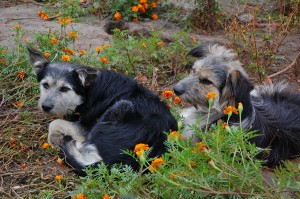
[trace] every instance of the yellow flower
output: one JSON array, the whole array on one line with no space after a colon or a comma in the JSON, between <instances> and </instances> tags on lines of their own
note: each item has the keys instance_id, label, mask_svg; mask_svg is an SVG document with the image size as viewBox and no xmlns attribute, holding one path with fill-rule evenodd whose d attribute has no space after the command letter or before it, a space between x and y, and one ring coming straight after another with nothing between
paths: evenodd
<instances>
[{"instance_id":1,"label":"yellow flower","mask_svg":"<svg viewBox=\"0 0 300 199\"><path fill-rule=\"evenodd\" d=\"M99 46L97 46L96 49L96 50L98 53L103 49Z\"/></svg>"},{"instance_id":2,"label":"yellow flower","mask_svg":"<svg viewBox=\"0 0 300 199\"><path fill-rule=\"evenodd\" d=\"M43 143L41 147L44 149L48 148L50 145L50 144L46 142L44 143Z\"/></svg>"},{"instance_id":3,"label":"yellow flower","mask_svg":"<svg viewBox=\"0 0 300 199\"><path fill-rule=\"evenodd\" d=\"M210 92L205 95L207 99L212 99L216 98L217 94L214 92Z\"/></svg>"},{"instance_id":4,"label":"yellow flower","mask_svg":"<svg viewBox=\"0 0 300 199\"><path fill-rule=\"evenodd\" d=\"M225 108L223 112L225 113L223 114L229 115L227 114L232 114L233 113L238 114L238 111L235 107L231 106L225 106Z\"/></svg>"},{"instance_id":5,"label":"yellow flower","mask_svg":"<svg viewBox=\"0 0 300 199\"><path fill-rule=\"evenodd\" d=\"M159 165L160 165L165 163L162 158L161 156L160 158L156 158L156 159L152 161L151 166L150 164L149 169L151 172L155 172L157 169L159 172Z\"/></svg>"},{"instance_id":6,"label":"yellow flower","mask_svg":"<svg viewBox=\"0 0 300 199\"><path fill-rule=\"evenodd\" d=\"M146 42L143 42L141 45L146 48L147 46Z\"/></svg>"},{"instance_id":7,"label":"yellow flower","mask_svg":"<svg viewBox=\"0 0 300 199\"><path fill-rule=\"evenodd\" d=\"M57 175L56 177L55 175L55 180L57 181L61 181L62 177L61 175Z\"/></svg>"},{"instance_id":8,"label":"yellow flower","mask_svg":"<svg viewBox=\"0 0 300 199\"><path fill-rule=\"evenodd\" d=\"M240 101L238 104L238 109L240 113L243 111L243 105Z\"/></svg>"},{"instance_id":9,"label":"yellow flower","mask_svg":"<svg viewBox=\"0 0 300 199\"><path fill-rule=\"evenodd\" d=\"M104 194L102 198L103 199L110 199L110 196L108 194Z\"/></svg>"},{"instance_id":10,"label":"yellow flower","mask_svg":"<svg viewBox=\"0 0 300 199\"><path fill-rule=\"evenodd\" d=\"M68 55L64 55L63 54L62 59L64 62L69 62L70 60L70 56Z\"/></svg>"},{"instance_id":11,"label":"yellow flower","mask_svg":"<svg viewBox=\"0 0 300 199\"><path fill-rule=\"evenodd\" d=\"M86 53L86 51L84 50L79 50L79 52L83 55L87 54Z\"/></svg>"},{"instance_id":12,"label":"yellow flower","mask_svg":"<svg viewBox=\"0 0 300 199\"><path fill-rule=\"evenodd\" d=\"M132 9L133 12L136 12L140 9L136 6L133 6Z\"/></svg>"},{"instance_id":13,"label":"yellow flower","mask_svg":"<svg viewBox=\"0 0 300 199\"><path fill-rule=\"evenodd\" d=\"M53 37L53 38L50 39L50 43L53 44L58 44L58 40L57 39Z\"/></svg>"},{"instance_id":14,"label":"yellow flower","mask_svg":"<svg viewBox=\"0 0 300 199\"><path fill-rule=\"evenodd\" d=\"M146 151L149 150L149 145L147 144L139 143L141 144L136 144L134 148L134 152L136 153L138 151L142 150Z\"/></svg>"},{"instance_id":15,"label":"yellow flower","mask_svg":"<svg viewBox=\"0 0 300 199\"><path fill-rule=\"evenodd\" d=\"M46 58L48 58L52 55L50 53L46 52L43 54Z\"/></svg>"},{"instance_id":16,"label":"yellow flower","mask_svg":"<svg viewBox=\"0 0 300 199\"><path fill-rule=\"evenodd\" d=\"M197 38L195 37L192 38L193 42L197 42Z\"/></svg>"},{"instance_id":17,"label":"yellow flower","mask_svg":"<svg viewBox=\"0 0 300 199\"><path fill-rule=\"evenodd\" d=\"M118 12L117 11L114 15L114 17L116 20L120 20L121 18L121 14Z\"/></svg>"},{"instance_id":18,"label":"yellow flower","mask_svg":"<svg viewBox=\"0 0 300 199\"><path fill-rule=\"evenodd\" d=\"M106 64L108 64L109 63L107 59L102 57L101 56L100 61Z\"/></svg>"},{"instance_id":19,"label":"yellow flower","mask_svg":"<svg viewBox=\"0 0 300 199\"><path fill-rule=\"evenodd\" d=\"M103 48L110 48L110 45L108 44L103 44Z\"/></svg>"},{"instance_id":20,"label":"yellow flower","mask_svg":"<svg viewBox=\"0 0 300 199\"><path fill-rule=\"evenodd\" d=\"M77 33L72 31L73 32L69 32L69 37L73 39L75 39L79 36L78 35Z\"/></svg>"},{"instance_id":21,"label":"yellow flower","mask_svg":"<svg viewBox=\"0 0 300 199\"><path fill-rule=\"evenodd\" d=\"M166 98L170 98L173 97L173 91L169 90L165 91L161 94Z\"/></svg>"},{"instance_id":22,"label":"yellow flower","mask_svg":"<svg viewBox=\"0 0 300 199\"><path fill-rule=\"evenodd\" d=\"M152 14L152 18L153 20L157 20L158 19L158 15L156 14Z\"/></svg>"}]
</instances>

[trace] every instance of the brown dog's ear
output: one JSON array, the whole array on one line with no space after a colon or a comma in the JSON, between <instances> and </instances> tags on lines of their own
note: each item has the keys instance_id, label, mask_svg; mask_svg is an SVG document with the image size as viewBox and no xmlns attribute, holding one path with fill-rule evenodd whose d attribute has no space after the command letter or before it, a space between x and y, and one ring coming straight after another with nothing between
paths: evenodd
<instances>
[{"instance_id":1,"label":"brown dog's ear","mask_svg":"<svg viewBox=\"0 0 300 199\"><path fill-rule=\"evenodd\" d=\"M254 86L252 84L244 74L237 70L232 70L234 71L231 71L227 78L226 85L224 89L223 94L224 100L226 97L226 100L230 100L234 99L235 103L242 102L246 103L246 101L250 100L250 93L254 88Z\"/></svg>"},{"instance_id":2,"label":"brown dog's ear","mask_svg":"<svg viewBox=\"0 0 300 199\"><path fill-rule=\"evenodd\" d=\"M88 86L96 79L98 74L99 74L99 71L95 69L91 69L81 68L80 69L76 69L75 71L78 76L79 79L81 83L84 87Z\"/></svg>"},{"instance_id":3,"label":"brown dog's ear","mask_svg":"<svg viewBox=\"0 0 300 199\"><path fill-rule=\"evenodd\" d=\"M29 54L29 59L32 66L35 72L36 73L44 67L45 67L46 63L50 62L49 61L42 53L28 46L27 47Z\"/></svg>"}]
</instances>

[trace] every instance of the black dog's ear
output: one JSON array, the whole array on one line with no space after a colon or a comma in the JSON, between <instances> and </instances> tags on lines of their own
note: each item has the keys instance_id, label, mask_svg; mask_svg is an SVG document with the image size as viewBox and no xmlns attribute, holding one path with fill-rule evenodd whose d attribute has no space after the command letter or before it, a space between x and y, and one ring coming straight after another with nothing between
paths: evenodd
<instances>
[{"instance_id":1,"label":"black dog's ear","mask_svg":"<svg viewBox=\"0 0 300 199\"><path fill-rule=\"evenodd\" d=\"M42 53L28 46L27 47L29 54L29 59L32 66L35 72L36 73L44 67L45 67L46 63L50 62L49 61Z\"/></svg>"},{"instance_id":2,"label":"black dog's ear","mask_svg":"<svg viewBox=\"0 0 300 199\"><path fill-rule=\"evenodd\" d=\"M208 50L209 44L203 44L199 46L198 47L191 50L187 55L189 55L197 58L201 58L205 56L208 52Z\"/></svg>"},{"instance_id":3,"label":"black dog's ear","mask_svg":"<svg viewBox=\"0 0 300 199\"><path fill-rule=\"evenodd\" d=\"M236 99L234 100L237 104L239 102L248 103L248 100L250 100L250 92L255 88L245 75L241 74L243 73L237 70L232 70L228 76L226 84L225 89L229 89L224 94L228 99L232 99L233 97ZM233 96L229 96L229 95L233 95Z\"/></svg>"},{"instance_id":4,"label":"black dog's ear","mask_svg":"<svg viewBox=\"0 0 300 199\"><path fill-rule=\"evenodd\" d=\"M81 83L84 87L88 86L96 79L98 74L99 74L99 71L95 69L91 69L81 68L75 70Z\"/></svg>"}]
</instances>

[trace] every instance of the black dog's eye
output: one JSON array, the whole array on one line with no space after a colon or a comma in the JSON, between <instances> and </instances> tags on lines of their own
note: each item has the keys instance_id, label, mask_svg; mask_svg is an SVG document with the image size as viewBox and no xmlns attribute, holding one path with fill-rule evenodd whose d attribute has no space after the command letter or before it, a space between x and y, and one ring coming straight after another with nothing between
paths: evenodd
<instances>
[{"instance_id":1,"label":"black dog's eye","mask_svg":"<svg viewBox=\"0 0 300 199\"><path fill-rule=\"evenodd\" d=\"M199 79L199 82L205 85L209 85L213 83L209 80L205 78L206 79Z\"/></svg>"},{"instance_id":2,"label":"black dog's eye","mask_svg":"<svg viewBox=\"0 0 300 199\"><path fill-rule=\"evenodd\" d=\"M47 83L43 83L42 86L46 89L50 88L49 87L49 84Z\"/></svg>"},{"instance_id":3,"label":"black dog's eye","mask_svg":"<svg viewBox=\"0 0 300 199\"><path fill-rule=\"evenodd\" d=\"M72 89L69 88L67 87L61 87L60 90L60 92L66 92Z\"/></svg>"}]
</instances>

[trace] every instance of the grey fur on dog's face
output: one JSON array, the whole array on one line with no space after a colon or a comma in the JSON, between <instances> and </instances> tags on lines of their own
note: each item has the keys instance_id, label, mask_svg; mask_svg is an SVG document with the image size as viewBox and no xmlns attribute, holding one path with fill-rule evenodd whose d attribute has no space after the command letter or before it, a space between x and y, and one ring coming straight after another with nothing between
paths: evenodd
<instances>
[{"instance_id":1,"label":"grey fur on dog's face","mask_svg":"<svg viewBox=\"0 0 300 199\"><path fill-rule=\"evenodd\" d=\"M247 76L244 70L241 66L241 64L236 58L236 54L231 50L229 50L224 47L217 44L211 44L199 47L191 51L190 54L199 58L193 65L191 74L187 77L178 82L174 87L175 92L182 100L191 104L197 108L201 108L203 110L207 110L208 106L208 100L205 95L210 92L214 92L218 95L214 101L213 108L220 110L223 108L223 103L231 99L232 94L228 86L228 79L230 74L234 71L239 71L243 76L247 77Z\"/></svg>"}]
</instances>

